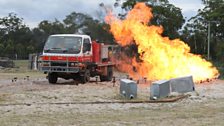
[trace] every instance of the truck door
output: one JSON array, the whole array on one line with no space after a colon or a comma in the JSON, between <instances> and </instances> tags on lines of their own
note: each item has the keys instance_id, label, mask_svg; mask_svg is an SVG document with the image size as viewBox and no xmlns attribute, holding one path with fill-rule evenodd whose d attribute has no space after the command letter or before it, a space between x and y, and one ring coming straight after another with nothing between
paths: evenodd
<instances>
[{"instance_id":1,"label":"truck door","mask_svg":"<svg viewBox=\"0 0 224 126\"><path fill-rule=\"evenodd\" d=\"M84 58L83 56L84 59L82 59L86 62L91 62L92 60L92 46L89 38L84 38L83 45L83 54Z\"/></svg>"}]
</instances>

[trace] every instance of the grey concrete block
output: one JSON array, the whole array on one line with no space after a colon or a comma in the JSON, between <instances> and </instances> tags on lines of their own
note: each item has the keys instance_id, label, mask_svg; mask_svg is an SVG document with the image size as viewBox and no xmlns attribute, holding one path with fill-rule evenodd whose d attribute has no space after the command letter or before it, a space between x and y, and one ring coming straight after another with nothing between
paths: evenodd
<instances>
[{"instance_id":1,"label":"grey concrete block","mask_svg":"<svg viewBox=\"0 0 224 126\"><path fill-rule=\"evenodd\" d=\"M154 99L155 101L155 99L167 97L170 93L170 85L168 80L162 80L154 82L153 82L151 86L150 87L150 99Z\"/></svg>"},{"instance_id":2,"label":"grey concrete block","mask_svg":"<svg viewBox=\"0 0 224 126\"><path fill-rule=\"evenodd\" d=\"M128 79L121 79L120 82L120 94L125 97L129 99L136 98L137 96L137 86L136 82L133 81Z\"/></svg>"},{"instance_id":3,"label":"grey concrete block","mask_svg":"<svg viewBox=\"0 0 224 126\"><path fill-rule=\"evenodd\" d=\"M191 92L195 90L195 88L192 76L185 76L187 77L183 77L170 79L171 92L175 92L182 93Z\"/></svg>"}]
</instances>

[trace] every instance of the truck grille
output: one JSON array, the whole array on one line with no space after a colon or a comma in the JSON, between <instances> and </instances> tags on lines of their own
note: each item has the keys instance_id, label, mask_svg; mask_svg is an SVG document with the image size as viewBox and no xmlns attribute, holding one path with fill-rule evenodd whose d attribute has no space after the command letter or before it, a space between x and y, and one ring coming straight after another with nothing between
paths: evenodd
<instances>
[{"instance_id":1,"label":"truck grille","mask_svg":"<svg viewBox=\"0 0 224 126\"><path fill-rule=\"evenodd\" d=\"M67 64L63 62L51 62L51 66L67 66Z\"/></svg>"}]
</instances>

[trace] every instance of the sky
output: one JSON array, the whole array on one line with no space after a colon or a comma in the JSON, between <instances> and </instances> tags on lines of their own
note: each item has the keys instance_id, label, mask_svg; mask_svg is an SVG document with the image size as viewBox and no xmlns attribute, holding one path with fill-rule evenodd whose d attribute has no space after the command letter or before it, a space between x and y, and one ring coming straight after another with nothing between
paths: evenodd
<instances>
[{"instance_id":1,"label":"sky","mask_svg":"<svg viewBox=\"0 0 224 126\"><path fill-rule=\"evenodd\" d=\"M100 9L98 4L103 2L103 3L108 6L113 6L115 0L0 0L0 17L4 17L8 15L8 13L14 12L19 16L17 17L21 17L24 19L24 23L30 27L32 28L37 26L41 21L46 20L54 21L56 19L61 20L65 19L66 15L68 15L72 12L79 12L87 14L96 17L97 13ZM181 8L183 14L186 19L188 19L193 16L196 15L198 9L204 8L203 7L202 3L201 5L201 0L169 0L170 3L175 5L177 7ZM115 11L122 11L119 9L115 9Z\"/></svg>"}]
</instances>

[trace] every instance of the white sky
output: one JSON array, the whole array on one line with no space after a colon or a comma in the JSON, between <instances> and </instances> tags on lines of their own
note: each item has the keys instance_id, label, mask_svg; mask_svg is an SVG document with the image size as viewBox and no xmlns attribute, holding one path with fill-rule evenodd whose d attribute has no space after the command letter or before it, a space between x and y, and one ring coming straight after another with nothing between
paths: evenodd
<instances>
[{"instance_id":1,"label":"white sky","mask_svg":"<svg viewBox=\"0 0 224 126\"><path fill-rule=\"evenodd\" d=\"M116 0L0 0L0 17L3 17L8 15L8 13L13 12L17 14L18 14L18 16L23 18L25 23L26 24L31 27L36 27L40 21L47 20L53 20L56 18L60 20L64 19L67 14L68 16L71 12L75 11L76 12L80 12L91 15L95 15L97 10L99 10L99 3L103 2L104 3L113 6L114 1ZM203 8L203 5L201 4L201 0L169 0L170 2L176 6L181 8L182 10L183 15L188 18L195 15L196 14L198 9Z\"/></svg>"},{"instance_id":2,"label":"white sky","mask_svg":"<svg viewBox=\"0 0 224 126\"><path fill-rule=\"evenodd\" d=\"M182 12L184 16L185 17L189 18L196 15L198 10L198 9L202 9L204 7L201 1L202 0L169 0L170 3L176 5L174 6L178 7L182 9Z\"/></svg>"}]
</instances>

